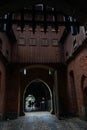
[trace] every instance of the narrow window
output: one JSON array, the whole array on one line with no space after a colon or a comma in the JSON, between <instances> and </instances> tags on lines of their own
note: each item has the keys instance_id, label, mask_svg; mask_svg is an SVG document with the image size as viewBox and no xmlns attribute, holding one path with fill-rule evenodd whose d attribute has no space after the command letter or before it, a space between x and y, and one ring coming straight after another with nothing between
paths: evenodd
<instances>
[{"instance_id":1,"label":"narrow window","mask_svg":"<svg viewBox=\"0 0 87 130\"><path fill-rule=\"evenodd\" d=\"M36 39L34 38L30 38L29 41L29 45L34 46L36 45Z\"/></svg>"},{"instance_id":2,"label":"narrow window","mask_svg":"<svg viewBox=\"0 0 87 130\"><path fill-rule=\"evenodd\" d=\"M54 46L58 46L59 42L58 44L58 39L53 39L52 42L53 47Z\"/></svg>"},{"instance_id":3,"label":"narrow window","mask_svg":"<svg viewBox=\"0 0 87 130\"><path fill-rule=\"evenodd\" d=\"M23 45L25 44L25 39L22 37L20 37L18 41L18 44Z\"/></svg>"},{"instance_id":4,"label":"narrow window","mask_svg":"<svg viewBox=\"0 0 87 130\"><path fill-rule=\"evenodd\" d=\"M48 46L49 45L48 42L47 38L42 38L41 41L41 45L44 46Z\"/></svg>"}]
</instances>

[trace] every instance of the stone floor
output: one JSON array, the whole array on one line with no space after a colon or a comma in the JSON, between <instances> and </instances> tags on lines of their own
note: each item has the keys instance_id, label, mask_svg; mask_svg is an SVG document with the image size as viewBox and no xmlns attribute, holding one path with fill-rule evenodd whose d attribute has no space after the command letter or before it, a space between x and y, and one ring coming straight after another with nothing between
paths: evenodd
<instances>
[{"instance_id":1,"label":"stone floor","mask_svg":"<svg viewBox=\"0 0 87 130\"><path fill-rule=\"evenodd\" d=\"M51 113L45 112L37 112L33 113L29 113L29 115L27 112L26 116L22 117L17 118L19 119L13 120L9 120L4 122L0 122L0 130L87 130L87 122L81 120L77 118L68 119L62 120L58 120L55 116L50 114Z\"/></svg>"}]
</instances>

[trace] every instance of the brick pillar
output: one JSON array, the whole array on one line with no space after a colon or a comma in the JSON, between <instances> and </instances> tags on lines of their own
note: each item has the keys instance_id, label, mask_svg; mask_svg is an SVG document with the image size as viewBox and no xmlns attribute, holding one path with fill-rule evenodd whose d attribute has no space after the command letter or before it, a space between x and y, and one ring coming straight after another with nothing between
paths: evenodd
<instances>
[{"instance_id":1,"label":"brick pillar","mask_svg":"<svg viewBox=\"0 0 87 130\"><path fill-rule=\"evenodd\" d=\"M54 109L55 113L57 116L58 118L59 114L59 102L58 99L59 101L58 90L58 82L57 75L57 71L55 71L54 74Z\"/></svg>"},{"instance_id":2,"label":"brick pillar","mask_svg":"<svg viewBox=\"0 0 87 130\"><path fill-rule=\"evenodd\" d=\"M77 115L78 110L77 103L76 89L75 87L74 74L72 70L69 75L70 77L70 86L71 92L71 96L70 101L71 99L70 103L71 107L71 114L76 115Z\"/></svg>"},{"instance_id":3,"label":"brick pillar","mask_svg":"<svg viewBox=\"0 0 87 130\"><path fill-rule=\"evenodd\" d=\"M5 93L6 79L6 74L5 67L2 61L0 61L0 119L1 121L4 117L5 105L4 107L5 103Z\"/></svg>"}]
</instances>

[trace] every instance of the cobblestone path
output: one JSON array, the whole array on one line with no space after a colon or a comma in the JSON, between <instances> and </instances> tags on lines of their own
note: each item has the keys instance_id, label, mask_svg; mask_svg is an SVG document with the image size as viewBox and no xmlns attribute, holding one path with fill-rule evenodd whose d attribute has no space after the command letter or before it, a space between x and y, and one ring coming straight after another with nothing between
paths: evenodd
<instances>
[{"instance_id":1,"label":"cobblestone path","mask_svg":"<svg viewBox=\"0 0 87 130\"><path fill-rule=\"evenodd\" d=\"M19 117L19 118L15 120L11 120L3 122L0 122L0 130L87 130L87 122L81 120L77 118L68 119L62 120L58 120L55 116L50 114L51 113L46 113L39 112L35 113L31 113L28 115L27 113L27 115L23 117Z\"/></svg>"}]
</instances>

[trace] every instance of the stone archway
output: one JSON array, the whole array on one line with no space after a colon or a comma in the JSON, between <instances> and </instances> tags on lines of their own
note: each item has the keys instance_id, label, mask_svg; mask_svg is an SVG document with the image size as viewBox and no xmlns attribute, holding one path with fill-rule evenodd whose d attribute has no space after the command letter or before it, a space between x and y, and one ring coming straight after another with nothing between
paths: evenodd
<instances>
[{"instance_id":1,"label":"stone archway","mask_svg":"<svg viewBox=\"0 0 87 130\"><path fill-rule=\"evenodd\" d=\"M25 112L38 111L50 111L48 112L52 113L53 109L52 92L50 88L47 83L40 79L36 79L32 81L26 86L26 87L24 91L23 100L23 110L25 114ZM34 101L30 101L29 98L30 95L33 95L34 99L35 97ZM29 103L27 106L30 106L28 107L27 107L27 111L26 109L26 101L24 100L28 99L27 102L28 103Z\"/></svg>"},{"instance_id":2,"label":"stone archway","mask_svg":"<svg viewBox=\"0 0 87 130\"><path fill-rule=\"evenodd\" d=\"M53 113L54 109L54 97L53 99L54 95L53 93L54 81L54 68L44 65L31 65L29 66L23 67L20 71L20 94L19 103L20 101L19 106L19 112L20 116L24 115L25 114L24 111L24 94L26 91L26 90L30 84L34 84L32 83L36 81L36 80L42 83L45 87L46 88L48 89L49 94L52 93L52 98L53 98L52 102L53 112L51 109L50 112L52 111ZM26 74L24 74L24 70L26 69ZM32 95L34 96L33 93ZM50 71L50 75L49 73Z\"/></svg>"}]
</instances>

